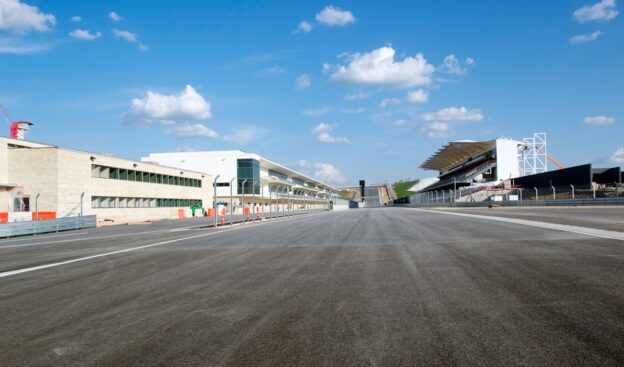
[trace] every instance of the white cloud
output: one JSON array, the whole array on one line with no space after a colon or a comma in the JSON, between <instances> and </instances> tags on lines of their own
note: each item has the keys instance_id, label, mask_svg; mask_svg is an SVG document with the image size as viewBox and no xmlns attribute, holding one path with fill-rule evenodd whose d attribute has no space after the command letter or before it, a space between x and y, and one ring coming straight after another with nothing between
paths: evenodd
<instances>
[{"instance_id":1,"label":"white cloud","mask_svg":"<svg viewBox=\"0 0 624 367\"><path fill-rule=\"evenodd\" d=\"M316 179L330 183L342 183L346 181L339 170L335 167L329 163L317 162L313 163L305 160L300 160L294 164L289 164L288 166L294 169L302 171L304 174L315 177Z\"/></svg>"},{"instance_id":2,"label":"white cloud","mask_svg":"<svg viewBox=\"0 0 624 367\"><path fill-rule=\"evenodd\" d=\"M123 18L117 13L113 11L108 14L108 15L111 20L115 22L120 22Z\"/></svg>"},{"instance_id":3,"label":"white cloud","mask_svg":"<svg viewBox=\"0 0 624 367\"><path fill-rule=\"evenodd\" d=\"M120 38L128 42L136 42L138 37L138 35L134 33L125 30L113 29L112 32L115 36L115 37Z\"/></svg>"},{"instance_id":4,"label":"white cloud","mask_svg":"<svg viewBox=\"0 0 624 367\"><path fill-rule=\"evenodd\" d=\"M187 85L183 91L177 94L169 95L163 95L149 90L144 98L136 98L131 100L131 110L127 115L128 119L143 121L154 121L163 124L171 124L177 121L190 119L197 120L207 119L211 117L211 106L191 85Z\"/></svg>"},{"instance_id":5,"label":"white cloud","mask_svg":"<svg viewBox=\"0 0 624 367\"><path fill-rule=\"evenodd\" d=\"M40 53L50 49L55 45L49 44L27 44L22 41L17 41L12 38L0 38L0 54L28 55Z\"/></svg>"},{"instance_id":6,"label":"white cloud","mask_svg":"<svg viewBox=\"0 0 624 367\"><path fill-rule=\"evenodd\" d=\"M55 15L42 13L36 6L32 6L17 0L0 0L0 30L4 30L16 33L24 33L29 31L48 32L54 27L56 23Z\"/></svg>"},{"instance_id":7,"label":"white cloud","mask_svg":"<svg viewBox=\"0 0 624 367\"><path fill-rule=\"evenodd\" d=\"M400 104L402 100L396 97L391 97L393 98L385 98L380 102L379 106L383 108L387 107L385 106Z\"/></svg>"},{"instance_id":8,"label":"white cloud","mask_svg":"<svg viewBox=\"0 0 624 367\"><path fill-rule=\"evenodd\" d=\"M82 21L82 18L79 16L74 16L70 18L71 21L75 23L78 23Z\"/></svg>"},{"instance_id":9,"label":"white cloud","mask_svg":"<svg viewBox=\"0 0 624 367\"><path fill-rule=\"evenodd\" d=\"M423 90L421 89L413 91L410 91L407 93L406 100L411 103L424 103L428 101L428 94Z\"/></svg>"},{"instance_id":10,"label":"white cloud","mask_svg":"<svg viewBox=\"0 0 624 367\"><path fill-rule=\"evenodd\" d=\"M316 136L318 141L325 143L348 143L349 139L342 137L338 137L331 135L332 130L334 130L337 125L324 123L322 122L311 131Z\"/></svg>"},{"instance_id":11,"label":"white cloud","mask_svg":"<svg viewBox=\"0 0 624 367\"><path fill-rule=\"evenodd\" d=\"M369 92L365 92L361 91L356 93L347 95L344 97L348 100L360 100L365 99L369 97L371 93Z\"/></svg>"},{"instance_id":12,"label":"white cloud","mask_svg":"<svg viewBox=\"0 0 624 367\"><path fill-rule=\"evenodd\" d=\"M420 126L420 130L428 136L431 137L441 137L454 134L453 127L456 124L464 122L476 122L481 121L485 118L480 109L468 109L464 107L447 107L434 112L424 113L420 115L420 120L424 122Z\"/></svg>"},{"instance_id":13,"label":"white cloud","mask_svg":"<svg viewBox=\"0 0 624 367\"><path fill-rule=\"evenodd\" d=\"M420 116L423 121L431 122L440 121L453 122L476 121L480 121L484 119L484 117L480 109L474 109L470 110L464 107L456 108L458 107L447 107L449 108L444 108L432 113L425 113Z\"/></svg>"},{"instance_id":14,"label":"white cloud","mask_svg":"<svg viewBox=\"0 0 624 367\"><path fill-rule=\"evenodd\" d=\"M217 138L219 135L213 130L200 123L193 124L189 123L181 123L169 128L166 132L170 134L174 134L180 138Z\"/></svg>"},{"instance_id":15,"label":"white cloud","mask_svg":"<svg viewBox=\"0 0 624 367\"><path fill-rule=\"evenodd\" d=\"M610 20L615 18L619 13L617 7L616 0L603 0L595 4L584 6L574 11L573 16L577 21L582 23L590 21L601 20Z\"/></svg>"},{"instance_id":16,"label":"white cloud","mask_svg":"<svg viewBox=\"0 0 624 367\"><path fill-rule=\"evenodd\" d=\"M607 125L612 124L615 122L615 118L611 117L601 116L589 116L591 117L586 117L582 120L585 124L596 125Z\"/></svg>"},{"instance_id":17,"label":"white cloud","mask_svg":"<svg viewBox=\"0 0 624 367\"><path fill-rule=\"evenodd\" d=\"M200 151L200 149L198 147L194 146L185 146L177 148L173 150L171 151L173 152L193 152Z\"/></svg>"},{"instance_id":18,"label":"white cloud","mask_svg":"<svg viewBox=\"0 0 624 367\"><path fill-rule=\"evenodd\" d=\"M367 53L357 53L348 55L348 64L335 67L328 65L324 65L324 71L328 73L331 69L335 70L330 77L332 81L353 84L373 84L386 85L398 88L406 88L421 85L428 85L431 81L431 77L435 70L435 67L427 62L423 55L420 53L413 57L407 57L400 61L395 59L395 50L389 46L385 46Z\"/></svg>"},{"instance_id":19,"label":"white cloud","mask_svg":"<svg viewBox=\"0 0 624 367\"><path fill-rule=\"evenodd\" d=\"M617 149L611 156L611 161L615 163L623 164L624 162L624 147Z\"/></svg>"},{"instance_id":20,"label":"white cloud","mask_svg":"<svg viewBox=\"0 0 624 367\"><path fill-rule=\"evenodd\" d=\"M307 109L303 111L304 115L312 117L317 117L326 114L329 110L330 109L326 107L323 107L319 108Z\"/></svg>"},{"instance_id":21,"label":"white cloud","mask_svg":"<svg viewBox=\"0 0 624 367\"><path fill-rule=\"evenodd\" d=\"M235 129L227 135L223 136L223 140L243 145L246 145L255 140L263 138L267 133L266 129L254 126L246 126L239 128Z\"/></svg>"},{"instance_id":22,"label":"white cloud","mask_svg":"<svg viewBox=\"0 0 624 367\"><path fill-rule=\"evenodd\" d=\"M435 138L436 137L442 137L452 135L453 131L450 124L447 122L437 121L429 122L421 126L421 130L429 137Z\"/></svg>"},{"instance_id":23,"label":"white cloud","mask_svg":"<svg viewBox=\"0 0 624 367\"><path fill-rule=\"evenodd\" d=\"M570 38L570 43L575 44L585 43L590 42L596 40L602 35L602 31L596 31L590 34L586 34L576 35Z\"/></svg>"},{"instance_id":24,"label":"white cloud","mask_svg":"<svg viewBox=\"0 0 624 367\"><path fill-rule=\"evenodd\" d=\"M399 127L403 126L404 125L406 121L402 119L398 120L393 123L394 126Z\"/></svg>"},{"instance_id":25,"label":"white cloud","mask_svg":"<svg viewBox=\"0 0 624 367\"><path fill-rule=\"evenodd\" d=\"M325 181L329 183L344 183L346 180L338 169L332 165L328 163L318 162L314 164L315 171L314 169L314 176L321 181Z\"/></svg>"},{"instance_id":26,"label":"white cloud","mask_svg":"<svg viewBox=\"0 0 624 367\"><path fill-rule=\"evenodd\" d=\"M439 69L443 72L450 74L462 75L466 73L467 69L462 67L457 57L453 54L445 56L442 64Z\"/></svg>"},{"instance_id":27,"label":"white cloud","mask_svg":"<svg viewBox=\"0 0 624 367\"><path fill-rule=\"evenodd\" d=\"M313 26L307 21L302 21L298 24L297 31L297 32L301 32L308 33L312 30Z\"/></svg>"},{"instance_id":28,"label":"white cloud","mask_svg":"<svg viewBox=\"0 0 624 367\"><path fill-rule=\"evenodd\" d=\"M473 58L470 57L466 58L465 63L465 64L469 65L473 65L475 62L475 60Z\"/></svg>"},{"instance_id":29,"label":"white cloud","mask_svg":"<svg viewBox=\"0 0 624 367\"><path fill-rule=\"evenodd\" d=\"M267 67L263 69L256 73L256 76L265 77L273 76L283 74L286 70L286 69L279 65L276 64L269 67Z\"/></svg>"},{"instance_id":30,"label":"white cloud","mask_svg":"<svg viewBox=\"0 0 624 367\"><path fill-rule=\"evenodd\" d=\"M341 112L347 114L358 114L366 111L366 109L364 108L357 108L353 109L341 109Z\"/></svg>"},{"instance_id":31,"label":"white cloud","mask_svg":"<svg viewBox=\"0 0 624 367\"><path fill-rule=\"evenodd\" d=\"M295 83L296 85L296 89L303 89L307 88L311 86L311 81L310 77L306 74L303 74L298 77L297 78Z\"/></svg>"},{"instance_id":32,"label":"white cloud","mask_svg":"<svg viewBox=\"0 0 624 367\"><path fill-rule=\"evenodd\" d=\"M91 33L87 30L77 29L68 34L73 37L81 40L90 41L96 40L98 38L102 36L102 32Z\"/></svg>"},{"instance_id":33,"label":"white cloud","mask_svg":"<svg viewBox=\"0 0 624 367\"><path fill-rule=\"evenodd\" d=\"M344 26L357 21L353 15L350 11L339 9L341 8L330 6L326 6L322 11L315 15L315 19L320 23L324 25L331 26Z\"/></svg>"},{"instance_id":34,"label":"white cloud","mask_svg":"<svg viewBox=\"0 0 624 367\"><path fill-rule=\"evenodd\" d=\"M146 45L142 44L140 44L137 46L140 51L145 52L149 50L149 49Z\"/></svg>"}]
</instances>

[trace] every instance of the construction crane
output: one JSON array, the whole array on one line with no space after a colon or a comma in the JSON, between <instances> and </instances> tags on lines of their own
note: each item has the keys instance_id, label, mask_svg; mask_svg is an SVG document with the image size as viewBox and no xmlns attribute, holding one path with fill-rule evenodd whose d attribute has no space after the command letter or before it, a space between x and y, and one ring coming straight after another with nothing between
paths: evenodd
<instances>
[{"instance_id":1,"label":"construction crane","mask_svg":"<svg viewBox=\"0 0 624 367\"><path fill-rule=\"evenodd\" d=\"M546 154L546 156L549 160L550 161L554 164L560 169L564 169L566 167L560 163L551 156L548 154Z\"/></svg>"},{"instance_id":2,"label":"construction crane","mask_svg":"<svg viewBox=\"0 0 624 367\"><path fill-rule=\"evenodd\" d=\"M8 126L9 124L10 126L10 120L8 115L6 111L3 106L3 105L0 104L0 112L2 115L4 119Z\"/></svg>"}]
</instances>

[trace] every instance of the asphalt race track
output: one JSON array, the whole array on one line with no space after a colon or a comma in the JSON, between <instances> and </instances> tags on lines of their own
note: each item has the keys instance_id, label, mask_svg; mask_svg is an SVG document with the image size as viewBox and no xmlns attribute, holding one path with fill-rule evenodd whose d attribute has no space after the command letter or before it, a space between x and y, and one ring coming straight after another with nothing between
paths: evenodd
<instances>
[{"instance_id":1,"label":"asphalt race track","mask_svg":"<svg viewBox=\"0 0 624 367\"><path fill-rule=\"evenodd\" d=\"M0 241L0 366L44 365L166 366L274 366L279 365L334 366L398 365L409 366L459 365L464 366L623 366L624 358L624 226L620 226L622 209L603 208L584 211L543 208L528 212L508 210L423 210L403 208L371 208L293 217L223 228L199 228L198 222L165 222L160 225L104 228ZM524 219L523 223L493 221L486 217ZM559 229L544 227L544 223L565 224Z\"/></svg>"}]
</instances>

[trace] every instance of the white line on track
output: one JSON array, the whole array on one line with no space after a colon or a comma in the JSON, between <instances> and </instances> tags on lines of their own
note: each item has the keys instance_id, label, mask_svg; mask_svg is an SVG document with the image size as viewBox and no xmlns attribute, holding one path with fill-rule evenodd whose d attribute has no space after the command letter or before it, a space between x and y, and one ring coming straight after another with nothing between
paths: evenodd
<instances>
[{"instance_id":1,"label":"white line on track","mask_svg":"<svg viewBox=\"0 0 624 367\"><path fill-rule=\"evenodd\" d=\"M71 239L67 240L61 240L38 242L25 244L9 245L0 245L0 250L7 248L11 248L28 247L42 245L62 243L76 242L88 240L108 239L112 238L137 235L146 234L150 233L150 234L162 232L169 232L168 228L167 230L163 230L147 231L132 233L128 233L113 235L101 236Z\"/></svg>"},{"instance_id":2,"label":"white line on track","mask_svg":"<svg viewBox=\"0 0 624 367\"><path fill-rule=\"evenodd\" d=\"M87 235L92 232L80 232L78 233L73 233L63 234L53 233L49 234L47 233L34 235L30 235L22 237L20 237L5 239L0 240L0 244L4 244L8 243L8 244L28 241L37 240L35 239L44 240L54 238L77 236Z\"/></svg>"},{"instance_id":3,"label":"white line on track","mask_svg":"<svg viewBox=\"0 0 624 367\"><path fill-rule=\"evenodd\" d=\"M123 253L130 252L152 247L164 245L187 240L205 237L238 230L256 227L254 226L266 225L274 223L280 223L292 220L300 219L310 217L305 215L303 216L288 217L285 219L251 224L202 234L196 235L145 245L104 253L84 257L75 259L31 267L13 270L0 273L0 278L45 269L51 268L74 263Z\"/></svg>"},{"instance_id":4,"label":"white line on track","mask_svg":"<svg viewBox=\"0 0 624 367\"><path fill-rule=\"evenodd\" d=\"M491 216L444 211L410 208L412 210L436 214L457 216L494 221L510 223L546 229L561 231L595 237L624 241L624 233L620 232L596 229L592 228L541 222L529 220L511 218Z\"/></svg>"}]
</instances>

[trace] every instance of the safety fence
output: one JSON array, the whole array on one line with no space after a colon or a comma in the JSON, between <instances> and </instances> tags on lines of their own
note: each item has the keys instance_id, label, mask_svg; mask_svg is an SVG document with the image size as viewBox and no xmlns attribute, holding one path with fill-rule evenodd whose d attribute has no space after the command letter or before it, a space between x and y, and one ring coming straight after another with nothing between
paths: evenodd
<instances>
[{"instance_id":1,"label":"safety fence","mask_svg":"<svg viewBox=\"0 0 624 367\"><path fill-rule=\"evenodd\" d=\"M11 237L25 235L33 235L45 233L56 232L96 227L96 218L95 214L90 216L82 216L61 218L57 219L28 221L8 223L0 225L0 238L7 237Z\"/></svg>"},{"instance_id":2,"label":"safety fence","mask_svg":"<svg viewBox=\"0 0 624 367\"><path fill-rule=\"evenodd\" d=\"M563 187L535 188L511 188L482 186L478 187L463 188L456 190L439 190L415 194L410 196L410 206L452 206L463 207L496 205L507 206L551 206L556 205L560 206L573 205L624 205L624 189L618 186L602 187L587 189L578 189L573 186Z\"/></svg>"}]
</instances>

